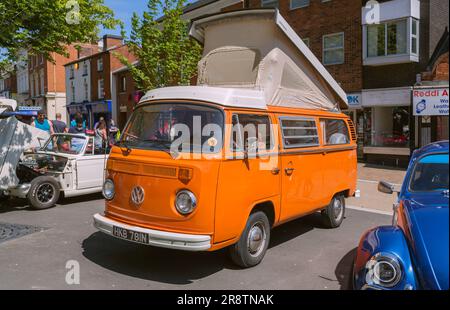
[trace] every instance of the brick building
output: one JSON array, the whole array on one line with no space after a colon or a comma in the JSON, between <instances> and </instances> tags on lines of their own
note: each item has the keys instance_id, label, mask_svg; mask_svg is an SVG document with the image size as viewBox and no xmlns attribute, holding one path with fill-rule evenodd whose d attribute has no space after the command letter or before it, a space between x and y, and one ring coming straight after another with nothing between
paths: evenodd
<instances>
[{"instance_id":1,"label":"brick building","mask_svg":"<svg viewBox=\"0 0 450 310\"><path fill-rule=\"evenodd\" d=\"M345 112L356 124L358 136L358 156L368 162L391 165L406 165L412 150L421 145L418 130L418 119L413 116L412 103L412 91L420 73L424 72L445 28L448 27L448 0L379 0L377 6L366 6L368 0L248 0L244 1L232 0L201 0L185 7L185 18L192 19L207 14L248 8L277 7L282 15L310 48L316 56L347 93L350 108ZM374 15L377 20L371 20Z\"/></svg>"},{"instance_id":2,"label":"brick building","mask_svg":"<svg viewBox=\"0 0 450 310\"><path fill-rule=\"evenodd\" d=\"M16 75L14 71L10 72L0 72L0 97L11 99L16 99L17 93L17 88Z\"/></svg>"},{"instance_id":3,"label":"brick building","mask_svg":"<svg viewBox=\"0 0 450 310\"><path fill-rule=\"evenodd\" d=\"M100 42L101 50L93 54L78 58L65 64L65 81L67 92L67 111L71 118L77 112L81 112L87 121L89 127L92 127L101 115L109 119L113 119L117 120L117 106L112 104L112 72L124 66L114 54L118 53L123 55L133 62L136 58L129 52L121 37L110 35L105 35Z\"/></svg>"}]
</instances>

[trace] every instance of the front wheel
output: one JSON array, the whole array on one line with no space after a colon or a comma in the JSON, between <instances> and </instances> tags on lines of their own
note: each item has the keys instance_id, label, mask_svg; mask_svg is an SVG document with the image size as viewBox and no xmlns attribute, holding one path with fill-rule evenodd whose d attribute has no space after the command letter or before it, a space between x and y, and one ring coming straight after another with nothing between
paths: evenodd
<instances>
[{"instance_id":1,"label":"front wheel","mask_svg":"<svg viewBox=\"0 0 450 310\"><path fill-rule=\"evenodd\" d=\"M229 248L231 258L234 263L244 268L255 266L261 262L265 254L269 244L270 238L270 226L269 221L264 212L258 211L250 215L245 228L238 242Z\"/></svg>"},{"instance_id":2,"label":"front wheel","mask_svg":"<svg viewBox=\"0 0 450 310\"><path fill-rule=\"evenodd\" d=\"M337 195L332 198L332 199L327 208L322 211L322 215L324 219L325 225L329 228L336 228L340 226L344 218L345 214L345 200L343 195Z\"/></svg>"},{"instance_id":3,"label":"front wheel","mask_svg":"<svg viewBox=\"0 0 450 310\"><path fill-rule=\"evenodd\" d=\"M42 209L46 209L55 206L59 198L60 194L60 187L57 181L53 177L45 176L41 176L32 180L30 185L30 189L27 196L29 202L32 208L41 210Z\"/></svg>"}]
</instances>

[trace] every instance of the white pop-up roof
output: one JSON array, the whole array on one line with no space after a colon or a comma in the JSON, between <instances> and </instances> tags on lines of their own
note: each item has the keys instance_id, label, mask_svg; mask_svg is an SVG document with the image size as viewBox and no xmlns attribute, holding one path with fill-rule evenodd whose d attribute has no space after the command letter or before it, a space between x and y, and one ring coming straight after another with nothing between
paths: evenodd
<instances>
[{"instance_id":1,"label":"white pop-up roof","mask_svg":"<svg viewBox=\"0 0 450 310\"><path fill-rule=\"evenodd\" d=\"M203 57L199 63L198 76L198 85L211 87L255 90L263 93L264 100L267 105L327 110L334 110L347 107L347 101L346 94L281 15L275 9L259 9L229 12L203 17L192 21L190 35L204 44Z\"/></svg>"}]
</instances>

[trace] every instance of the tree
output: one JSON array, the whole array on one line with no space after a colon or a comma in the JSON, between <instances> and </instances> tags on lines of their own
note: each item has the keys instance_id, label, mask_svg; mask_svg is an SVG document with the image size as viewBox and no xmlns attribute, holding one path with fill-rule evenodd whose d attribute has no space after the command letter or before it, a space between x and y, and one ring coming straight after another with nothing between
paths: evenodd
<instances>
[{"instance_id":1,"label":"tree","mask_svg":"<svg viewBox=\"0 0 450 310\"><path fill-rule=\"evenodd\" d=\"M139 60L138 64L134 65L126 58L119 54L115 54L118 59L130 69L133 78L138 88L142 90L148 90L161 87L183 85L188 85L197 70L197 64L201 56L202 48L198 42L189 37L188 32L188 21L182 19L184 0L148 0L148 11L144 12L141 19L135 12L132 18L132 28L130 37L125 40L130 52L134 54ZM162 11L163 17L160 17Z\"/></svg>"},{"instance_id":2,"label":"tree","mask_svg":"<svg viewBox=\"0 0 450 310\"><path fill-rule=\"evenodd\" d=\"M46 59L52 60L51 53L55 52L62 55L67 55L66 45L78 42L92 42L97 40L100 26L111 29L122 23L114 18L113 11L104 5L102 0L0 0L0 50L1 56L0 65L16 60L18 50L24 48L32 54L43 54Z\"/></svg>"}]
</instances>

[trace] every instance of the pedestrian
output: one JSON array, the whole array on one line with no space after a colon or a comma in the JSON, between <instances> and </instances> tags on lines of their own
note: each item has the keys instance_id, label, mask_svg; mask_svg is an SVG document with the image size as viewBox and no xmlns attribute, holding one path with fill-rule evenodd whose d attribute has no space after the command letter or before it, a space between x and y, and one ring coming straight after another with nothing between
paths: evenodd
<instances>
[{"instance_id":1,"label":"pedestrian","mask_svg":"<svg viewBox=\"0 0 450 310\"><path fill-rule=\"evenodd\" d=\"M71 127L77 127L77 123L76 122L77 118L80 118L82 121L82 125L85 130L86 128L86 122L87 121L83 120L83 116L81 112L76 112L76 113L73 120L71 121L70 126Z\"/></svg>"},{"instance_id":2,"label":"pedestrian","mask_svg":"<svg viewBox=\"0 0 450 310\"><path fill-rule=\"evenodd\" d=\"M71 126L68 132L74 134L85 134L85 129L84 122L81 116L75 116L75 118L71 123L71 125L74 121L75 125L76 126Z\"/></svg>"},{"instance_id":3,"label":"pedestrian","mask_svg":"<svg viewBox=\"0 0 450 310\"><path fill-rule=\"evenodd\" d=\"M106 124L105 120L103 116L100 116L99 121L96 122L94 126L94 130L97 129L97 128L102 120L103 122L104 120L105 124Z\"/></svg>"},{"instance_id":4,"label":"pedestrian","mask_svg":"<svg viewBox=\"0 0 450 310\"><path fill-rule=\"evenodd\" d=\"M118 126L117 128L113 119L110 120L110 125L108 129L109 146L113 146L116 142L118 139L118 133L120 136L120 132Z\"/></svg>"},{"instance_id":5,"label":"pedestrian","mask_svg":"<svg viewBox=\"0 0 450 310\"><path fill-rule=\"evenodd\" d=\"M45 131L49 133L49 134L53 134L54 132L52 122L46 118L45 114L41 111L39 111L37 117L32 123L31 125L37 128Z\"/></svg>"},{"instance_id":6,"label":"pedestrian","mask_svg":"<svg viewBox=\"0 0 450 310\"><path fill-rule=\"evenodd\" d=\"M98 122L98 126L97 127L95 130L95 148L97 149L101 149L105 147L108 135L107 134L106 121L105 123L104 119Z\"/></svg>"},{"instance_id":7,"label":"pedestrian","mask_svg":"<svg viewBox=\"0 0 450 310\"><path fill-rule=\"evenodd\" d=\"M64 133L68 131L66 123L61 120L62 116L61 117L61 113L56 113L56 120L53 121L53 127L54 133Z\"/></svg>"}]
</instances>

